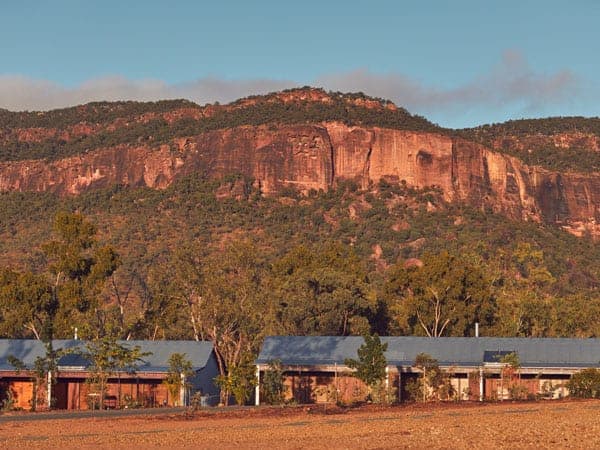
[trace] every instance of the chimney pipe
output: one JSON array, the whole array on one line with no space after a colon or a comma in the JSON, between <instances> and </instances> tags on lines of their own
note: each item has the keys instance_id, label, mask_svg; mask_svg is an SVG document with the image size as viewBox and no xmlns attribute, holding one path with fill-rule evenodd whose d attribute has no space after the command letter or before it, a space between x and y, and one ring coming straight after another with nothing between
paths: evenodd
<instances>
[{"instance_id":1,"label":"chimney pipe","mask_svg":"<svg viewBox=\"0 0 600 450\"><path fill-rule=\"evenodd\" d=\"M479 337L479 324L477 321L475 324L475 337Z\"/></svg>"}]
</instances>

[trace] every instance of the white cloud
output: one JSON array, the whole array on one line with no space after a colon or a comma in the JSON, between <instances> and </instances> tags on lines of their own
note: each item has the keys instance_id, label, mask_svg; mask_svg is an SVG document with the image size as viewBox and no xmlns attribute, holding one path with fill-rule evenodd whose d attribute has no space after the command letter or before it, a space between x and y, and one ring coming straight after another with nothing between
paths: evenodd
<instances>
[{"instance_id":1,"label":"white cloud","mask_svg":"<svg viewBox=\"0 0 600 450\"><path fill-rule=\"evenodd\" d=\"M322 76L308 83L331 90L347 92L361 91L367 94L389 99L413 112L457 126L475 110L478 122L488 121L492 117L510 118L526 115L543 115L547 112L566 115L573 112L567 107L577 103L591 103L590 96L598 100L597 89L584 89L582 81L570 71L563 70L550 74L535 72L519 52L509 51L504 54L500 62L486 74L479 75L463 85L452 88L429 86L397 73L383 75L364 70L359 70ZM49 81L32 79L21 76L0 75L0 107L12 110L44 110L75 105L92 101L137 100L142 101L177 98L185 98L200 104L217 101L228 102L245 96L270 92L305 84L289 80L253 79L249 80L229 80L209 77L178 84L169 84L155 79L131 80L118 76L89 80L71 89Z\"/></svg>"},{"instance_id":2,"label":"white cloud","mask_svg":"<svg viewBox=\"0 0 600 450\"><path fill-rule=\"evenodd\" d=\"M549 104L554 104L566 101L580 93L580 82L574 74L567 70L548 75L534 72L524 58L518 52L506 52L500 63L487 74L480 76L457 88L443 89L433 86L426 86L400 74L378 75L365 70L358 70L353 72L322 77L318 83L332 89L343 91L361 91L380 97L390 99L412 111L422 112L440 110L457 112L465 109L485 107L495 108L513 105L526 111L539 109Z\"/></svg>"},{"instance_id":3,"label":"white cloud","mask_svg":"<svg viewBox=\"0 0 600 450\"><path fill-rule=\"evenodd\" d=\"M55 83L43 80L36 80L20 76L0 76L0 107L12 110L46 110L70 106L95 101L107 101L126 100L149 101L164 99L185 98L200 104L217 101L228 102L247 95L271 92L295 86L295 82L271 80L223 80L215 78L205 78L179 84L168 84L160 80L147 79L134 81L118 76L89 80L73 88L67 88Z\"/></svg>"}]
</instances>

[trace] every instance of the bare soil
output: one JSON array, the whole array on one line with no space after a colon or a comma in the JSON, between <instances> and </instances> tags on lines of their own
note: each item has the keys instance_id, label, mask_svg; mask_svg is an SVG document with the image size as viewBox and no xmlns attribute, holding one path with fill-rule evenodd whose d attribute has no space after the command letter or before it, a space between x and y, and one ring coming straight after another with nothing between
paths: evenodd
<instances>
[{"instance_id":1,"label":"bare soil","mask_svg":"<svg viewBox=\"0 0 600 450\"><path fill-rule=\"evenodd\" d=\"M20 419L0 422L0 448L134 448L281 449L331 449L354 448L378 449L391 448L537 448L600 448L600 401L548 401L532 403L516 403L508 402L492 404L467 403L381 407L370 406L351 409L331 407L262 408L238 410L218 410L202 411L192 414L158 414L149 416L55 418L39 415L33 420Z\"/></svg>"}]
</instances>

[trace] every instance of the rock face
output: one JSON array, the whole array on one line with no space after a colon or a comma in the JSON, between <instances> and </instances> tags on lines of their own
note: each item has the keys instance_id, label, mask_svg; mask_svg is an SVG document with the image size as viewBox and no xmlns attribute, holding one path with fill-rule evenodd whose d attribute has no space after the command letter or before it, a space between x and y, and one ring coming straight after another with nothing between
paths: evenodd
<instances>
[{"instance_id":1,"label":"rock face","mask_svg":"<svg viewBox=\"0 0 600 450\"><path fill-rule=\"evenodd\" d=\"M91 188L106 187L116 184L165 188L177 177L197 173L202 176L217 177L238 173L252 178L265 195L269 195L290 187L303 191L328 189L339 179L354 179L365 189L382 179L392 182L404 182L415 187L439 186L448 201L465 201L478 207L487 207L516 219L555 223L578 235L588 232L594 235L600 235L600 183L600 177L593 174L562 174L524 165L519 159L497 153L470 141L433 133L392 130L374 127L351 127L335 122L310 125L284 125L246 126L204 133L197 136L174 139L170 144L155 148L140 146L120 146L96 150L82 155L51 162L36 160L0 163L0 191L48 191L66 195L79 194Z\"/></svg>"}]
</instances>

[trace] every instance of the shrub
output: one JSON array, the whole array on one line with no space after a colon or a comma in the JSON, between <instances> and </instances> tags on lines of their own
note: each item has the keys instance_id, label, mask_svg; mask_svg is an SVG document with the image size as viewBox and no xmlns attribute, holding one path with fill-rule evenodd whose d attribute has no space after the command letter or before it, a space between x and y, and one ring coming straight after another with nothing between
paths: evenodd
<instances>
[{"instance_id":1,"label":"shrub","mask_svg":"<svg viewBox=\"0 0 600 450\"><path fill-rule=\"evenodd\" d=\"M571 379L567 383L567 387L571 396L579 398L600 398L600 370L593 368L588 368L572 375Z\"/></svg>"},{"instance_id":2,"label":"shrub","mask_svg":"<svg viewBox=\"0 0 600 450\"><path fill-rule=\"evenodd\" d=\"M350 368L357 370L351 374L366 384L369 392L368 396L370 400L376 403L385 403L389 397L385 391L385 383L387 362L384 354L387 349L388 344L381 342L380 338L376 333L372 336L368 335L363 336L365 343L358 348L358 359L346 359L345 364Z\"/></svg>"},{"instance_id":3,"label":"shrub","mask_svg":"<svg viewBox=\"0 0 600 450\"><path fill-rule=\"evenodd\" d=\"M262 380L262 395L266 403L275 405L282 404L284 400L285 388L283 378L283 371L280 360L274 360L269 362L269 368L264 372Z\"/></svg>"}]
</instances>

